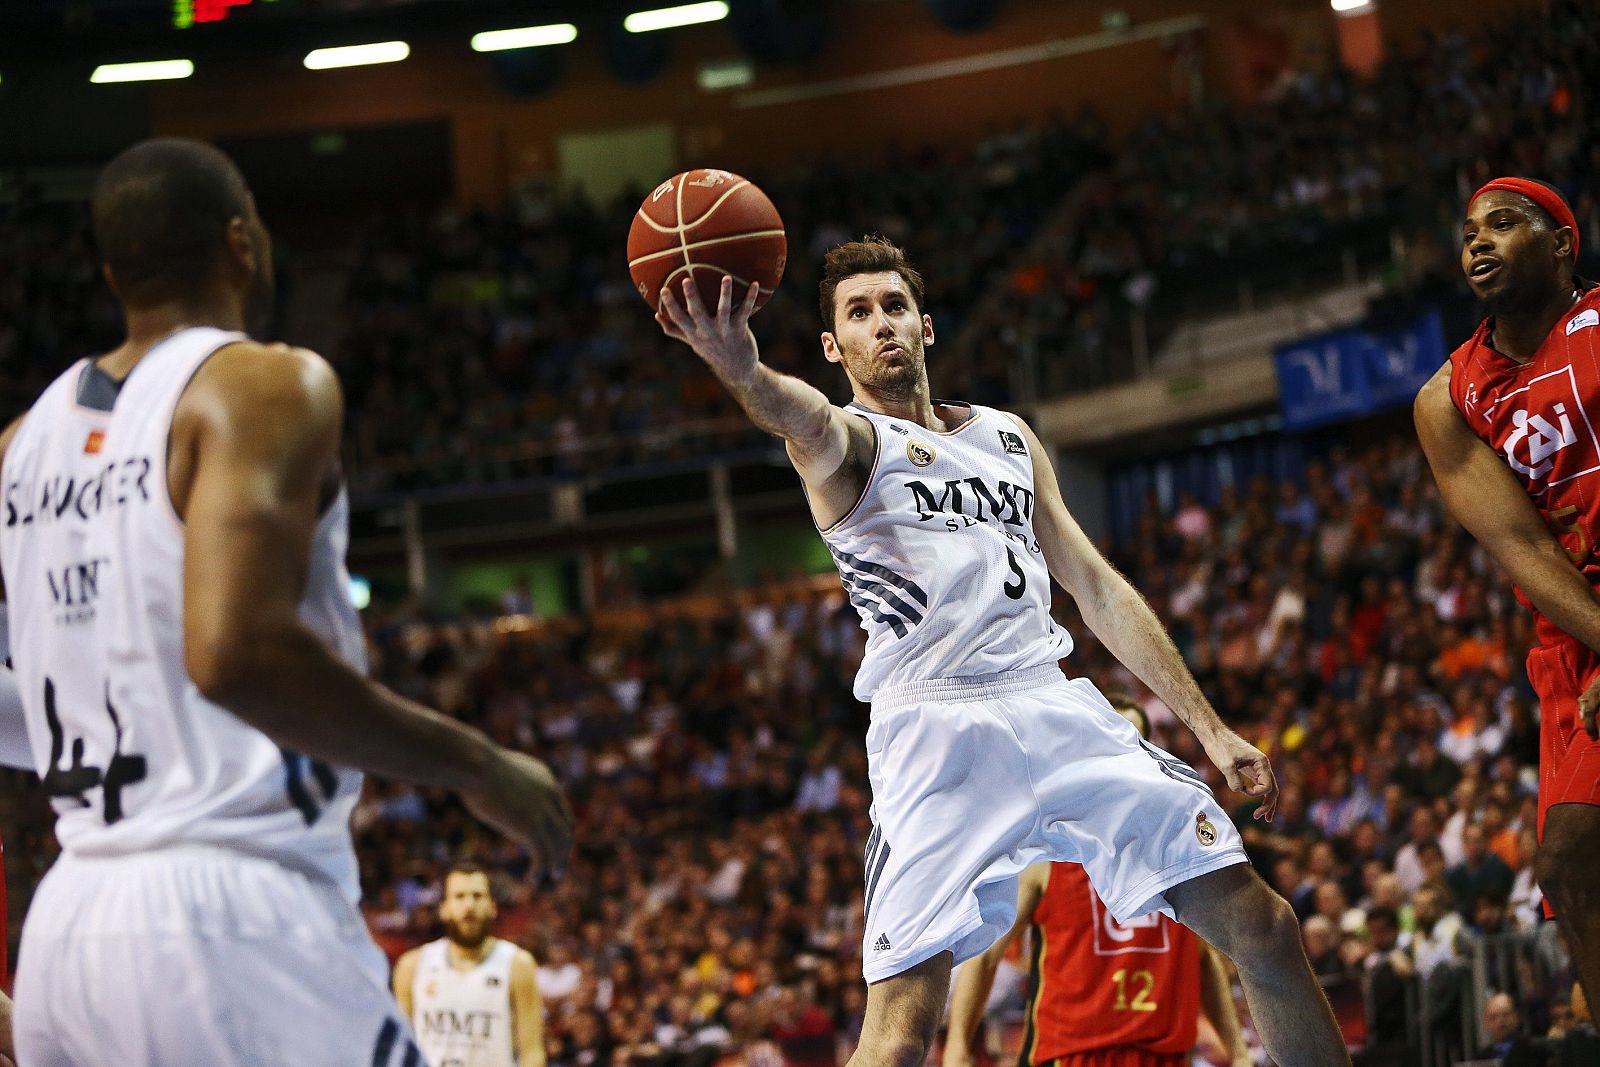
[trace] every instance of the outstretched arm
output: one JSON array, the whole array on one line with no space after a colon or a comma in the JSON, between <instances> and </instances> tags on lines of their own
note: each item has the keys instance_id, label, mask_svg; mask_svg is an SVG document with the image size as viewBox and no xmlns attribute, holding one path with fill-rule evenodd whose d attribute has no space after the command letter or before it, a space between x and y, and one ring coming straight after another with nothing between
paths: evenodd
<instances>
[{"instance_id":1,"label":"outstretched arm","mask_svg":"<svg viewBox=\"0 0 1600 1067\"><path fill-rule=\"evenodd\" d=\"M563 867L570 840L572 817L557 783L542 763L493 744L480 732L391 692L341 660L300 618L298 607L308 576L312 541L338 444L343 402L331 367L312 353L275 346L239 344L224 348L204 363L178 403L171 434L173 504L184 522L183 629L185 667L200 692L287 748L329 761L420 784L456 790L474 814L518 842L537 850L542 865Z\"/></svg>"},{"instance_id":2,"label":"outstretched arm","mask_svg":"<svg viewBox=\"0 0 1600 1067\"><path fill-rule=\"evenodd\" d=\"M1271 822L1277 804L1278 788L1267 756L1226 726L1207 700L1157 616L1137 590L1107 561L1069 513L1044 446L1030 428L1018 418L1028 440L1034 468L1036 504L1034 528L1052 578L1072 595L1087 625L1109 650L1162 700L1196 734L1211 761L1223 772L1230 788L1262 800L1253 817Z\"/></svg>"},{"instance_id":3,"label":"outstretched arm","mask_svg":"<svg viewBox=\"0 0 1600 1067\"><path fill-rule=\"evenodd\" d=\"M775 371L760 362L757 342L748 324L760 289L754 284L737 303L731 278L724 277L717 309L708 312L691 280L684 279L681 301L668 287L661 290L656 319L666 334L691 346L760 429L784 439L789 456L804 481L819 523L826 526L853 506L863 487L875 444L868 421L831 404L823 392L796 378Z\"/></svg>"},{"instance_id":4,"label":"outstretched arm","mask_svg":"<svg viewBox=\"0 0 1600 1067\"><path fill-rule=\"evenodd\" d=\"M960 967L952 993L942 1067L970 1067L976 1061L972 1045L982 1020L998 967L1010 945L1027 929L1047 885L1050 874L1050 863L1040 863L1026 868L1019 880L1017 917L1012 927L985 952Z\"/></svg>"},{"instance_id":5,"label":"outstretched arm","mask_svg":"<svg viewBox=\"0 0 1600 1067\"><path fill-rule=\"evenodd\" d=\"M1459 522L1482 544L1541 613L1587 646L1600 652L1600 597L1577 568L1514 474L1495 452L1471 431L1449 395L1451 364L1446 364L1420 391L1414 403L1414 419L1421 444L1446 505ZM1600 688L1593 686L1579 699L1585 726L1591 737L1600 737L1595 711L1600 702ZM1576 524L1567 532L1580 539L1590 535Z\"/></svg>"}]
</instances>

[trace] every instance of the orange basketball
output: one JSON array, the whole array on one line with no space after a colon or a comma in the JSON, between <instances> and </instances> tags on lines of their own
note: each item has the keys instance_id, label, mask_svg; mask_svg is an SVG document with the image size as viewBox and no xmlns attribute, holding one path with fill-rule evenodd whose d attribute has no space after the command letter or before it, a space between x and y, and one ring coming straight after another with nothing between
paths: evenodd
<instances>
[{"instance_id":1,"label":"orange basketball","mask_svg":"<svg viewBox=\"0 0 1600 1067\"><path fill-rule=\"evenodd\" d=\"M681 301L681 280L692 276L708 312L716 309L723 276L733 276L735 305L743 299L752 281L761 285L757 308L765 304L781 279L786 264L787 244L782 221L770 199L756 185L730 172L710 168L684 172L660 184L641 205L631 226L628 242L629 271L641 296L656 310L661 287L671 284Z\"/></svg>"}]
</instances>

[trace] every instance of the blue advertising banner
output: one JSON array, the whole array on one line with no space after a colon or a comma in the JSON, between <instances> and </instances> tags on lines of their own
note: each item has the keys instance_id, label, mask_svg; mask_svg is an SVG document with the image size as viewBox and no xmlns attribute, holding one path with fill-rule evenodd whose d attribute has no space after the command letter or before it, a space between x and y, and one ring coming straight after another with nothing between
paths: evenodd
<instances>
[{"instance_id":1,"label":"blue advertising banner","mask_svg":"<svg viewBox=\"0 0 1600 1067\"><path fill-rule=\"evenodd\" d=\"M1405 327L1381 333L1347 329L1307 338L1276 348L1275 358L1282 418L1285 430L1298 430L1349 419L1409 403L1447 357L1440 314L1432 309Z\"/></svg>"}]
</instances>

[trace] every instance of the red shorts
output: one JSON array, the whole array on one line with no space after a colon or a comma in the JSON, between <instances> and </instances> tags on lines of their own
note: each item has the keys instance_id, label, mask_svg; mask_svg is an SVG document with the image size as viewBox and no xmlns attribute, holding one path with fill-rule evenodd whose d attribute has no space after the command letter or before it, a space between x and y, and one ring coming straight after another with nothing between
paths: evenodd
<instances>
[{"instance_id":1,"label":"red shorts","mask_svg":"<svg viewBox=\"0 0 1600 1067\"><path fill-rule=\"evenodd\" d=\"M1187 1067L1191 1060L1190 1053L1158 1053L1136 1046L1119 1046L1110 1048L1089 1050L1067 1054L1052 1061L1042 1067Z\"/></svg>"},{"instance_id":2,"label":"red shorts","mask_svg":"<svg viewBox=\"0 0 1600 1067\"><path fill-rule=\"evenodd\" d=\"M1578 707L1578 697L1600 671L1600 656L1570 637L1560 641L1536 646L1526 658L1527 675L1539 699L1541 715L1541 750L1539 774L1539 836L1542 841L1544 823L1549 808L1556 804L1579 803L1600 806L1600 744L1584 731Z\"/></svg>"}]
</instances>

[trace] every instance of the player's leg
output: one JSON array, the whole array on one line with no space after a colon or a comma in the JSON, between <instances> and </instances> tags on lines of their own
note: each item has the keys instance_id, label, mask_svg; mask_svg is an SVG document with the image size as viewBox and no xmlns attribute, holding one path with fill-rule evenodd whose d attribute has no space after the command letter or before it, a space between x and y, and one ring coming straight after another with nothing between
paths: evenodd
<instances>
[{"instance_id":1,"label":"player's leg","mask_svg":"<svg viewBox=\"0 0 1600 1067\"><path fill-rule=\"evenodd\" d=\"M1351 1059L1330 1007L1304 952L1298 923L1289 904L1265 884L1249 865L1234 865L1170 887L1165 893L1177 919L1236 963L1255 1027L1273 1061L1285 1067L1308 1065L1348 1065Z\"/></svg>"},{"instance_id":2,"label":"player's leg","mask_svg":"<svg viewBox=\"0 0 1600 1067\"><path fill-rule=\"evenodd\" d=\"M1285 1067L1349 1064L1349 1057L1330 1010L1302 950L1298 926L1288 905L1252 873L1239 835L1198 772L1146 740L1086 680L1078 679L1039 694L1013 719L1031 755L1047 834L1079 852L1085 870L1107 909L1122 922L1164 908L1239 964L1259 1032L1276 1062Z\"/></svg>"},{"instance_id":3,"label":"player's leg","mask_svg":"<svg viewBox=\"0 0 1600 1067\"><path fill-rule=\"evenodd\" d=\"M860 1043L849 1061L849 1067L919 1067L925 1060L934 1040L947 997L953 958L951 952L945 951L903 972L869 985Z\"/></svg>"},{"instance_id":4,"label":"player's leg","mask_svg":"<svg viewBox=\"0 0 1600 1067\"><path fill-rule=\"evenodd\" d=\"M1590 681L1600 675L1600 656L1573 640L1534 648L1527 658L1527 674L1538 696L1541 713L1540 786L1540 843L1535 858L1535 876L1546 898L1547 913L1557 920L1591 1004L1600 999L1600 866L1593 860L1600 847L1600 743L1589 736L1582 723L1579 702Z\"/></svg>"},{"instance_id":5,"label":"player's leg","mask_svg":"<svg viewBox=\"0 0 1600 1067\"><path fill-rule=\"evenodd\" d=\"M1591 1003L1600 1002L1600 864L1594 860L1600 853L1600 806L1571 802L1551 805L1545 818L1543 838L1535 859L1535 872L1538 884L1549 899L1583 985Z\"/></svg>"}]
</instances>

